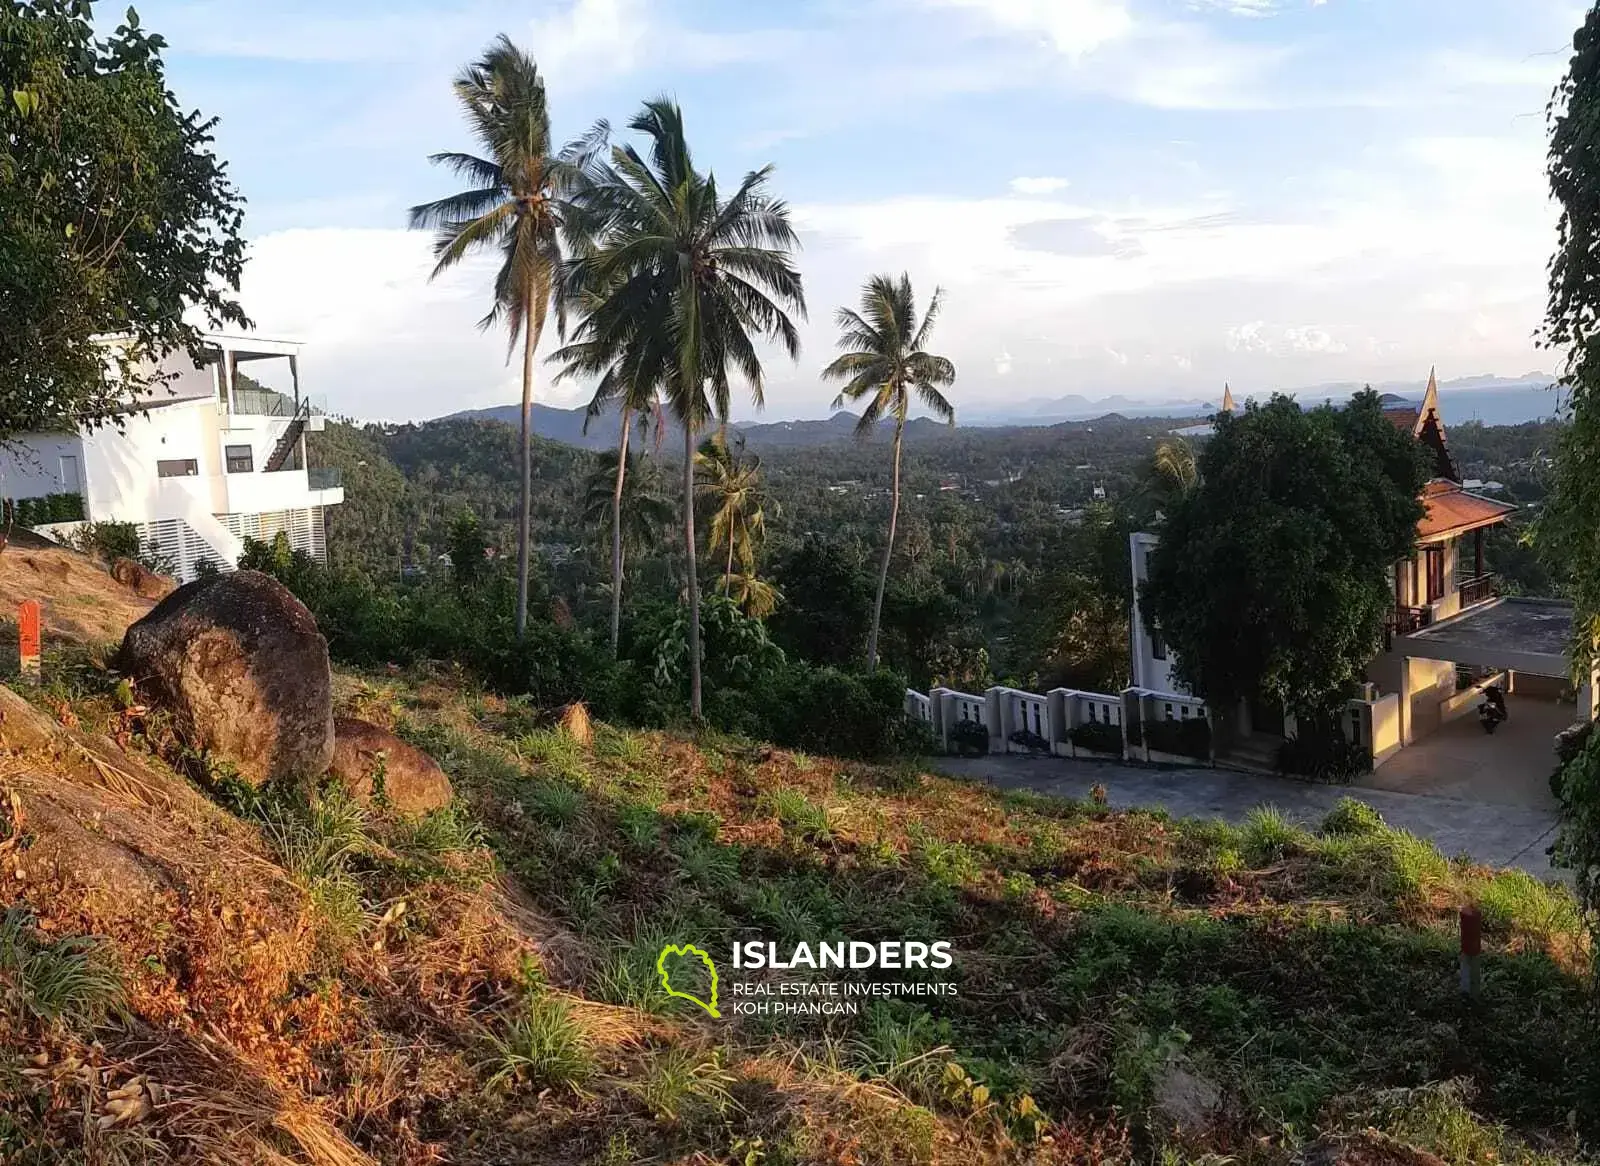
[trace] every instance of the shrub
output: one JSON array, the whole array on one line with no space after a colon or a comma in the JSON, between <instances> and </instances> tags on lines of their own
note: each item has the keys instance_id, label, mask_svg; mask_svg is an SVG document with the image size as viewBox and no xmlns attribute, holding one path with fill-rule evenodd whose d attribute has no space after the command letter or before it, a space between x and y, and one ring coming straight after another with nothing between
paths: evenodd
<instances>
[{"instance_id":1,"label":"shrub","mask_svg":"<svg viewBox=\"0 0 1600 1166\"><path fill-rule=\"evenodd\" d=\"M1277 762L1279 772L1334 784L1347 784L1371 770L1371 756L1365 746L1348 740L1336 731L1332 733L1305 733L1286 739L1279 748Z\"/></svg>"},{"instance_id":2,"label":"shrub","mask_svg":"<svg viewBox=\"0 0 1600 1166\"><path fill-rule=\"evenodd\" d=\"M986 755L990 746L990 736L987 726L981 722L970 720L961 720L951 727L948 734L949 746L961 755Z\"/></svg>"},{"instance_id":3,"label":"shrub","mask_svg":"<svg viewBox=\"0 0 1600 1166\"><path fill-rule=\"evenodd\" d=\"M42 497L6 500L3 507L5 523L26 527L85 520L84 500L80 493L53 493Z\"/></svg>"},{"instance_id":4,"label":"shrub","mask_svg":"<svg viewBox=\"0 0 1600 1166\"><path fill-rule=\"evenodd\" d=\"M1153 720L1146 725L1144 735L1150 748L1165 753L1191 757L1201 760L1210 760L1212 736L1209 723L1203 716L1172 720Z\"/></svg>"},{"instance_id":5,"label":"shrub","mask_svg":"<svg viewBox=\"0 0 1600 1166\"><path fill-rule=\"evenodd\" d=\"M1563 792L1564 786L1562 776L1566 766L1580 754L1593 732L1594 722L1585 721L1570 727L1556 736L1555 743L1557 764L1550 776L1549 782L1551 791L1558 801L1563 800Z\"/></svg>"},{"instance_id":6,"label":"shrub","mask_svg":"<svg viewBox=\"0 0 1600 1166\"><path fill-rule=\"evenodd\" d=\"M85 552L95 554L107 562L113 563L122 558L139 559L141 554L141 542L137 527L133 523L121 522L94 522L87 525L77 532L76 545Z\"/></svg>"},{"instance_id":7,"label":"shrub","mask_svg":"<svg viewBox=\"0 0 1600 1166\"><path fill-rule=\"evenodd\" d=\"M813 753L863 759L880 759L893 755L909 734L905 726L904 702L905 682L899 674L883 670L867 675L791 662L769 691L753 691L749 698L765 709L765 735L775 743Z\"/></svg>"},{"instance_id":8,"label":"shrub","mask_svg":"<svg viewBox=\"0 0 1600 1166\"><path fill-rule=\"evenodd\" d=\"M1040 752L1047 753L1051 751L1050 743L1042 735L1023 729L1012 733L1010 741L1015 744L1021 745L1033 752Z\"/></svg>"},{"instance_id":9,"label":"shrub","mask_svg":"<svg viewBox=\"0 0 1600 1166\"><path fill-rule=\"evenodd\" d=\"M1095 752L1120 755L1123 750L1123 741L1121 727L1104 722L1088 722L1075 727L1069 734L1069 738L1075 747Z\"/></svg>"},{"instance_id":10,"label":"shrub","mask_svg":"<svg viewBox=\"0 0 1600 1166\"><path fill-rule=\"evenodd\" d=\"M1319 831L1326 836L1371 836L1382 832L1385 828L1385 823L1380 813L1370 805L1346 796L1341 798L1334 808L1324 817Z\"/></svg>"}]
</instances>

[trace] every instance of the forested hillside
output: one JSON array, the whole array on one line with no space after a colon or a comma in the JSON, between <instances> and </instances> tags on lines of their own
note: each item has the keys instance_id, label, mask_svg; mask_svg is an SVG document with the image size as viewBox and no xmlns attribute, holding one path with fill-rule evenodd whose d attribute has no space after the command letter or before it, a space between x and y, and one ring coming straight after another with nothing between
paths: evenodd
<instances>
[{"instance_id":1,"label":"forested hillside","mask_svg":"<svg viewBox=\"0 0 1600 1166\"><path fill-rule=\"evenodd\" d=\"M1006 429L952 429L930 423L908 426L904 472L905 495L885 611L885 660L918 685L940 681L977 688L997 680L1110 688L1126 681L1127 533L1153 519L1165 487L1151 471L1152 450L1169 437L1176 420L1108 417L1092 422ZM493 562L515 557L516 429L494 421L447 420L399 427L333 423L310 443L312 463L342 469L347 502L328 513L333 563L394 581L448 573L451 529L465 514L476 518ZM772 441L749 441L741 456L755 464L764 527L755 572L782 596L768 622L774 640L808 659L849 664L867 635L874 563L883 539L890 471L887 443L844 438L827 445L785 444L776 432ZM542 592L578 616L602 622L609 602L610 482L602 454L535 437L533 527ZM673 444L648 431L633 440L644 451L636 490L653 517L631 524L626 605L675 598L682 584L681 536L671 521L682 460ZM1465 475L1499 481L1531 518L1543 496L1544 453L1554 446L1560 427L1549 423L1494 428L1472 423L1451 427L1451 443ZM1546 594L1557 587L1520 540L1521 523L1492 544L1492 562L1521 591ZM719 555L708 548L701 565L713 577Z\"/></svg>"}]
</instances>

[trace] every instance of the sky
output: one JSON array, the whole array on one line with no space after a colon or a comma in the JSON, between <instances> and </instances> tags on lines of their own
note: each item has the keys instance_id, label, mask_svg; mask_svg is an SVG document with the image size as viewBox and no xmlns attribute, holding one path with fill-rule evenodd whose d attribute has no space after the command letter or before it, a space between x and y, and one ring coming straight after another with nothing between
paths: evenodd
<instances>
[{"instance_id":1,"label":"sky","mask_svg":"<svg viewBox=\"0 0 1600 1166\"><path fill-rule=\"evenodd\" d=\"M729 184L767 162L798 226L809 312L798 364L774 352L767 363L766 418L824 417L835 393L817 374L834 354L834 315L873 273L908 271L921 298L942 286L946 305L930 346L957 363L957 414L1067 395L1216 400L1225 380L1242 396L1335 381L1403 381L1549 369L1559 362L1535 344L1556 217L1544 184L1545 108L1584 8L1572 0L284 0L146 0L140 21L169 40L169 79L181 102L221 118L217 146L246 197L250 254L241 301L263 335L304 340L303 380L334 412L368 419L417 419L519 399L520 363L507 364L505 335L478 331L493 271L484 260L430 282L430 238L405 229L406 208L458 189L427 155L474 146L450 94L451 77L502 31L529 51L547 76L557 137L572 138L600 117L622 127L644 99L666 93L681 102L697 163ZM581 403L587 391L540 368L535 397L557 406Z\"/></svg>"}]
</instances>

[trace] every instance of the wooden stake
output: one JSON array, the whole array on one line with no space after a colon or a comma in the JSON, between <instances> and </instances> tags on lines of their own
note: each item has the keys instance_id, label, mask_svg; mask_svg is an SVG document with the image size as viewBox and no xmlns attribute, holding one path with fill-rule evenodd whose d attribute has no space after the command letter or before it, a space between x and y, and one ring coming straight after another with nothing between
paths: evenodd
<instances>
[{"instance_id":1,"label":"wooden stake","mask_svg":"<svg viewBox=\"0 0 1600 1166\"><path fill-rule=\"evenodd\" d=\"M1465 995L1476 998L1481 987L1481 931L1482 925L1481 912L1476 905L1468 905L1460 910L1460 989Z\"/></svg>"}]
</instances>

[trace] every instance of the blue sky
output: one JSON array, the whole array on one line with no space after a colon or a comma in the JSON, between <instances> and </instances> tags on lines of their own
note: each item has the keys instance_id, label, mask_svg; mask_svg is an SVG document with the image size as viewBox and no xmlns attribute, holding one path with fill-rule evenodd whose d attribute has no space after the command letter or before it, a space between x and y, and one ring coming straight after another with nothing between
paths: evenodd
<instances>
[{"instance_id":1,"label":"blue sky","mask_svg":"<svg viewBox=\"0 0 1600 1166\"><path fill-rule=\"evenodd\" d=\"M958 363L957 406L989 412L1009 402L1070 394L1215 399L1224 380L1246 394L1341 380L1417 380L1553 367L1554 357L1533 347L1554 223L1542 176L1545 105L1584 9L1572 0L531 0L514 4L354 0L153 0L139 6L142 22L170 40L170 76L181 100L222 118L218 141L250 203L245 304L263 333L306 340L306 376L337 412L403 419L512 400L519 390L501 338L476 333L490 274L477 264L430 285L427 238L403 230L405 207L454 189L426 154L470 145L449 93L451 75L502 30L528 48L548 75L558 133L573 135L601 116L621 125L643 98L668 92L682 103L699 162L731 178L769 161L802 229L810 316L800 363L770 362L768 416L822 416L833 394L815 375L833 351L832 314L872 272L908 270L922 293L942 284L948 300L935 345ZM543 379L540 398L575 404L583 388Z\"/></svg>"}]
</instances>

